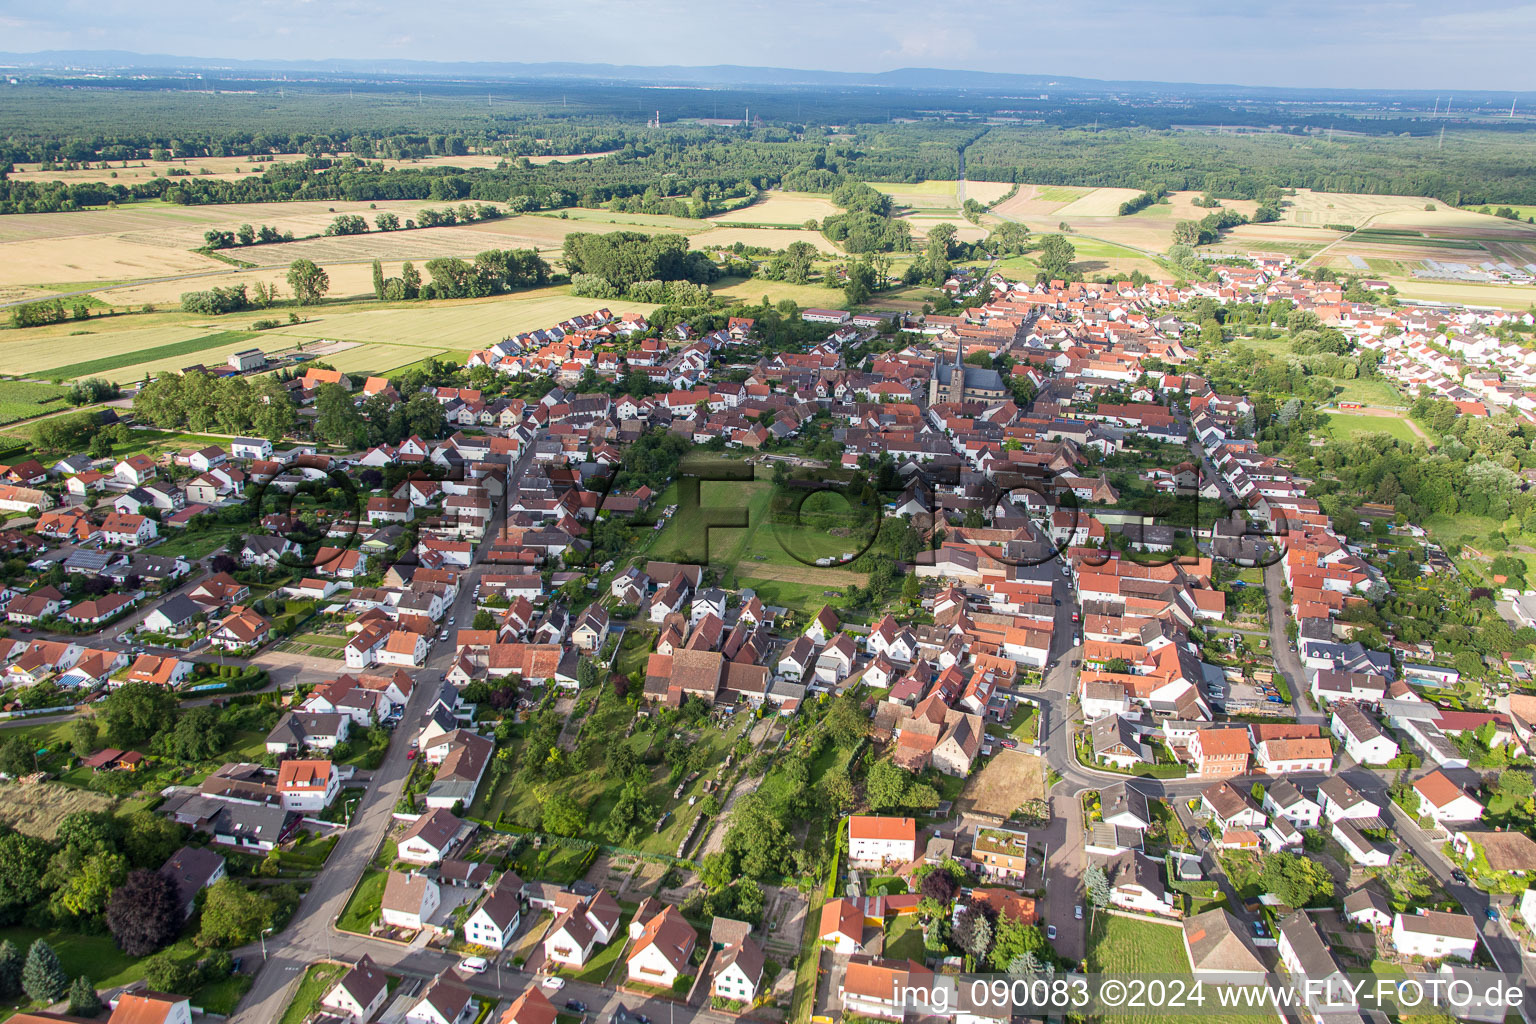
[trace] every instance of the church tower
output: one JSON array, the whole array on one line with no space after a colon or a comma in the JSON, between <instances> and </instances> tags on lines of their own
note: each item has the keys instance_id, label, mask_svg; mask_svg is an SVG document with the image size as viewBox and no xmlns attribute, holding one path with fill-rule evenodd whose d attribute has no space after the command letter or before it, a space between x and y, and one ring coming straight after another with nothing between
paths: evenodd
<instances>
[{"instance_id":1,"label":"church tower","mask_svg":"<svg viewBox=\"0 0 1536 1024\"><path fill-rule=\"evenodd\" d=\"M954 365L951 372L948 384L948 395L946 399L949 403L958 404L962 403L964 399L964 378L965 374L963 360L963 337L957 338L957 350Z\"/></svg>"}]
</instances>

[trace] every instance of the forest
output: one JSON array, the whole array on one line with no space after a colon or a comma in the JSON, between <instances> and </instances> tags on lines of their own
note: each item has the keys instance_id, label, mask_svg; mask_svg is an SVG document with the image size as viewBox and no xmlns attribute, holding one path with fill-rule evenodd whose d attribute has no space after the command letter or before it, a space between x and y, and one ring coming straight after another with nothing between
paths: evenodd
<instances>
[{"instance_id":1,"label":"forest","mask_svg":"<svg viewBox=\"0 0 1536 1024\"><path fill-rule=\"evenodd\" d=\"M831 193L852 181L916 181L967 176L976 180L1203 191L1217 198L1254 198L1271 188L1433 196L1451 205L1536 203L1536 180L1529 175L1535 130L1524 121L1439 120L1401 114L1329 114L1323 131L1321 108L1130 102L1103 104L1082 97L1030 102L1044 117L987 119L987 97L894 95L878 115L861 94L794 92L778 104L754 100L752 126L711 125L676 118L709 116L728 100L713 94L709 110L647 125L654 99L640 90L572 85L577 104L550 103L543 86L520 84L512 98L482 94L483 108L440 90L425 104L379 86L357 101L313 90L277 101L264 89L251 97L218 96L223 118L213 118L206 95L156 92L136 82L134 88L78 92L37 87L15 88L0 98L0 172L21 161L59 168L164 161L167 175L135 184L29 181L0 177L0 213L61 211L157 199L183 205L311 199L370 201L397 199L508 202L516 210L617 204L625 210L699 216L765 188ZM254 172L232 179L216 179L170 161L219 156L250 156ZM380 161L473 154L504 156L498 167L387 167ZM537 166L524 158L552 154L610 154ZM1242 134L1199 129L1216 122L1255 128ZM668 103L694 104L690 89ZM28 110L15 106L23 93L35 101ZM902 101L934 103L904 111Z\"/></svg>"}]
</instances>

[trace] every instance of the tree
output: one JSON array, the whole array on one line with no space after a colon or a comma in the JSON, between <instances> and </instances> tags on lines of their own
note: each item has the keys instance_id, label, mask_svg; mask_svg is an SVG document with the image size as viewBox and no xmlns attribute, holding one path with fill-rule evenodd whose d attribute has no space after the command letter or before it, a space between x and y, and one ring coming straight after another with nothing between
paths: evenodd
<instances>
[{"instance_id":1,"label":"tree","mask_svg":"<svg viewBox=\"0 0 1536 1024\"><path fill-rule=\"evenodd\" d=\"M111 813L103 811L75 811L62 818L57 827L56 838L65 848L83 852L114 849L122 840L123 824Z\"/></svg>"},{"instance_id":2,"label":"tree","mask_svg":"<svg viewBox=\"0 0 1536 1024\"><path fill-rule=\"evenodd\" d=\"M1109 904L1111 895L1111 888L1107 877L1102 867L1097 864L1090 864L1085 871L1084 876L1085 887L1089 900L1095 908L1101 909Z\"/></svg>"},{"instance_id":3,"label":"tree","mask_svg":"<svg viewBox=\"0 0 1536 1024\"><path fill-rule=\"evenodd\" d=\"M161 687L145 682L128 682L114 691L98 705L98 715L112 744L126 749L144 744L152 737L169 728L175 716L177 702L175 696Z\"/></svg>"},{"instance_id":4,"label":"tree","mask_svg":"<svg viewBox=\"0 0 1536 1024\"><path fill-rule=\"evenodd\" d=\"M56 953L49 944L41 939L37 939L30 948L21 975L22 989L32 1001L47 1005L59 1001L65 993L68 980Z\"/></svg>"},{"instance_id":5,"label":"tree","mask_svg":"<svg viewBox=\"0 0 1536 1024\"><path fill-rule=\"evenodd\" d=\"M88 977L81 975L72 982L67 992L68 1006L67 1012L71 1015L89 1018L97 1015L104 1009L96 990Z\"/></svg>"},{"instance_id":6,"label":"tree","mask_svg":"<svg viewBox=\"0 0 1536 1024\"><path fill-rule=\"evenodd\" d=\"M1515 802L1522 802L1531 797L1536 790L1536 785L1529 770L1508 768L1499 773L1496 784L1497 792Z\"/></svg>"},{"instance_id":7,"label":"tree","mask_svg":"<svg viewBox=\"0 0 1536 1024\"><path fill-rule=\"evenodd\" d=\"M57 886L51 898L56 913L61 910L77 918L92 918L104 912L114 890L122 884L127 874L127 859L120 854L101 849L86 853L76 849L66 849L57 854L50 866L49 877Z\"/></svg>"},{"instance_id":8,"label":"tree","mask_svg":"<svg viewBox=\"0 0 1536 1024\"><path fill-rule=\"evenodd\" d=\"M1333 881L1326 868L1316 861L1296 855L1276 853L1265 858L1260 877L1260 887L1286 905L1295 908L1302 908L1333 897Z\"/></svg>"},{"instance_id":9,"label":"tree","mask_svg":"<svg viewBox=\"0 0 1536 1024\"><path fill-rule=\"evenodd\" d=\"M191 992L200 981L195 958L166 950L143 961L145 982L151 990L172 993Z\"/></svg>"},{"instance_id":10,"label":"tree","mask_svg":"<svg viewBox=\"0 0 1536 1024\"><path fill-rule=\"evenodd\" d=\"M35 771L35 752L34 745L21 736L13 736L0 745L0 772L12 777L18 777Z\"/></svg>"},{"instance_id":11,"label":"tree","mask_svg":"<svg viewBox=\"0 0 1536 1024\"><path fill-rule=\"evenodd\" d=\"M329 281L328 274L311 260L302 258L292 262L287 273L286 279L295 296L295 301L300 305L309 305L318 303L329 289Z\"/></svg>"},{"instance_id":12,"label":"tree","mask_svg":"<svg viewBox=\"0 0 1536 1024\"><path fill-rule=\"evenodd\" d=\"M1043 271L1049 279L1064 279L1068 276L1071 264L1075 258L1075 247L1061 235L1047 235L1042 239L1037 259Z\"/></svg>"},{"instance_id":13,"label":"tree","mask_svg":"<svg viewBox=\"0 0 1536 1024\"><path fill-rule=\"evenodd\" d=\"M384 299L385 281L381 263L377 258L372 262L372 284L376 298L380 300Z\"/></svg>"},{"instance_id":14,"label":"tree","mask_svg":"<svg viewBox=\"0 0 1536 1024\"><path fill-rule=\"evenodd\" d=\"M1006 972L1011 976L1017 978L1025 978L1033 976L1040 972L1041 964L1039 957L1031 950L1026 950L1009 960L1006 967Z\"/></svg>"},{"instance_id":15,"label":"tree","mask_svg":"<svg viewBox=\"0 0 1536 1024\"><path fill-rule=\"evenodd\" d=\"M21 976L23 960L19 950L10 939L0 941L0 999L14 999L21 991Z\"/></svg>"},{"instance_id":16,"label":"tree","mask_svg":"<svg viewBox=\"0 0 1536 1024\"><path fill-rule=\"evenodd\" d=\"M882 759L869 769L866 781L866 798L871 810L882 810L904 806L908 790L912 782L911 774L888 759Z\"/></svg>"},{"instance_id":17,"label":"tree","mask_svg":"<svg viewBox=\"0 0 1536 1024\"><path fill-rule=\"evenodd\" d=\"M261 931L272 924L273 907L270 901L257 893L248 890L231 878L223 878L208 888L202 912L199 944L205 947L232 947L256 940Z\"/></svg>"},{"instance_id":18,"label":"tree","mask_svg":"<svg viewBox=\"0 0 1536 1024\"><path fill-rule=\"evenodd\" d=\"M367 444L367 424L361 413L353 403L349 392L339 384L323 383L316 388L316 410L315 430L317 437L340 446L361 448Z\"/></svg>"},{"instance_id":19,"label":"tree","mask_svg":"<svg viewBox=\"0 0 1536 1024\"><path fill-rule=\"evenodd\" d=\"M946 905L954 898L958 885L954 877L950 872L940 868L929 872L923 878L918 889L923 897L930 898L942 905Z\"/></svg>"},{"instance_id":20,"label":"tree","mask_svg":"<svg viewBox=\"0 0 1536 1024\"><path fill-rule=\"evenodd\" d=\"M544 829L554 834L569 837L577 835L585 828L587 821L586 811L568 792L556 792L544 804L542 817Z\"/></svg>"},{"instance_id":21,"label":"tree","mask_svg":"<svg viewBox=\"0 0 1536 1024\"><path fill-rule=\"evenodd\" d=\"M0 920L15 921L24 910L38 900L45 890L43 883L52 851L48 841L6 828L0 832Z\"/></svg>"},{"instance_id":22,"label":"tree","mask_svg":"<svg viewBox=\"0 0 1536 1024\"><path fill-rule=\"evenodd\" d=\"M825 726L833 740L840 747L852 746L867 734L869 724L868 719L857 698L850 692L835 697L825 719Z\"/></svg>"},{"instance_id":23,"label":"tree","mask_svg":"<svg viewBox=\"0 0 1536 1024\"><path fill-rule=\"evenodd\" d=\"M992 944L993 929L991 920L976 906L970 905L963 908L956 918L953 933L953 939L958 946L972 957L978 967L985 957Z\"/></svg>"},{"instance_id":24,"label":"tree","mask_svg":"<svg viewBox=\"0 0 1536 1024\"><path fill-rule=\"evenodd\" d=\"M185 842L187 828L166 817L148 810L138 810L124 817L122 848L133 866L139 868L158 868Z\"/></svg>"},{"instance_id":25,"label":"tree","mask_svg":"<svg viewBox=\"0 0 1536 1024\"><path fill-rule=\"evenodd\" d=\"M185 921L185 908L174 880L157 870L141 868L130 873L125 881L111 896L106 913L107 924L119 946L125 953L137 957L147 956L175 941Z\"/></svg>"},{"instance_id":26,"label":"tree","mask_svg":"<svg viewBox=\"0 0 1536 1024\"><path fill-rule=\"evenodd\" d=\"M496 628L496 623L494 615L488 610L482 609L476 613L472 623L473 630L492 630Z\"/></svg>"}]
</instances>

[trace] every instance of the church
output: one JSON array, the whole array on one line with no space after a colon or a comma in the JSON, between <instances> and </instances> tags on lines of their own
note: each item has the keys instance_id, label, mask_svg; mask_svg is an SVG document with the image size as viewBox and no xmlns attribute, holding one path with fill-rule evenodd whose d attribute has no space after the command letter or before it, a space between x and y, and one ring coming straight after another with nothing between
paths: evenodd
<instances>
[{"instance_id":1,"label":"church","mask_svg":"<svg viewBox=\"0 0 1536 1024\"><path fill-rule=\"evenodd\" d=\"M929 385L928 404L975 402L990 402L1002 400L1010 393L1000 374L993 368L966 365L963 361L963 338L957 340L957 349L953 364L941 361L937 363Z\"/></svg>"}]
</instances>

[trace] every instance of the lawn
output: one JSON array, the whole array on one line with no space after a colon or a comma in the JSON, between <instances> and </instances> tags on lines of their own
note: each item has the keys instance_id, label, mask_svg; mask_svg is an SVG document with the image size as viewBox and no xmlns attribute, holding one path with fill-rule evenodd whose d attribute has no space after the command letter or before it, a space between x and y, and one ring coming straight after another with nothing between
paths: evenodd
<instances>
[{"instance_id":1,"label":"lawn","mask_svg":"<svg viewBox=\"0 0 1536 1024\"><path fill-rule=\"evenodd\" d=\"M301 1024L317 1006L328 990L341 976L347 968L338 964L317 964L310 966L278 1024Z\"/></svg>"},{"instance_id":2,"label":"lawn","mask_svg":"<svg viewBox=\"0 0 1536 1024\"><path fill-rule=\"evenodd\" d=\"M379 918L387 871L371 868L365 872L337 921L337 929L367 936L371 925Z\"/></svg>"},{"instance_id":3,"label":"lawn","mask_svg":"<svg viewBox=\"0 0 1536 1024\"><path fill-rule=\"evenodd\" d=\"M1342 389L1336 397L1337 401L1348 401L1388 407L1407 405L1406 401L1390 382L1381 377L1370 377L1347 379L1334 377L1333 382Z\"/></svg>"},{"instance_id":4,"label":"lawn","mask_svg":"<svg viewBox=\"0 0 1536 1024\"><path fill-rule=\"evenodd\" d=\"M785 299L791 299L801 307L845 309L848 304L841 288L829 288L817 283L801 284L763 279L725 278L711 286L711 291L716 295L744 303L758 303L765 295L773 305Z\"/></svg>"},{"instance_id":5,"label":"lawn","mask_svg":"<svg viewBox=\"0 0 1536 1024\"><path fill-rule=\"evenodd\" d=\"M1333 413L1329 413L1326 431L1334 440L1346 441L1359 436L1380 433L1385 433L1400 441L1411 444L1418 439L1404 419L1394 417Z\"/></svg>"},{"instance_id":6,"label":"lawn","mask_svg":"<svg viewBox=\"0 0 1536 1024\"><path fill-rule=\"evenodd\" d=\"M109 933L90 935L17 926L0 930L0 940L10 940L24 956L34 941L44 939L58 955L67 976L87 975L99 989L125 985L142 977L143 960L123 953ZM190 940L171 947L182 952L191 951Z\"/></svg>"},{"instance_id":7,"label":"lawn","mask_svg":"<svg viewBox=\"0 0 1536 1024\"><path fill-rule=\"evenodd\" d=\"M233 1013L237 1004L254 982L254 976L247 974L234 974L224 979L205 984L192 993L191 1000L193 1005L201 1007L209 1014L228 1016Z\"/></svg>"},{"instance_id":8,"label":"lawn","mask_svg":"<svg viewBox=\"0 0 1536 1024\"><path fill-rule=\"evenodd\" d=\"M259 335L246 331L222 331L185 340L147 348L119 352L87 360L71 363L41 371L41 375L64 380L103 374L129 367L137 369L144 364L157 360L182 357L216 348L226 348L232 351L246 347L246 342ZM139 374L135 372L120 376L120 380L135 379Z\"/></svg>"},{"instance_id":9,"label":"lawn","mask_svg":"<svg viewBox=\"0 0 1536 1024\"><path fill-rule=\"evenodd\" d=\"M29 381L0 380L0 424L6 424L50 413L63 411L68 407L64 400L67 394L67 389L56 385Z\"/></svg>"},{"instance_id":10,"label":"lawn","mask_svg":"<svg viewBox=\"0 0 1536 1024\"><path fill-rule=\"evenodd\" d=\"M910 959L922 964L926 951L919 914L895 915L886 931L885 949L884 956L889 959Z\"/></svg>"},{"instance_id":11,"label":"lawn","mask_svg":"<svg viewBox=\"0 0 1536 1024\"><path fill-rule=\"evenodd\" d=\"M190 561L197 561L239 539L246 532L236 527L224 526L215 526L192 533L189 529L167 529L162 535L166 538L152 548L151 553L158 556L180 556Z\"/></svg>"},{"instance_id":12,"label":"lawn","mask_svg":"<svg viewBox=\"0 0 1536 1024\"><path fill-rule=\"evenodd\" d=\"M1184 946L1180 927L1133 920L1104 913L1095 913L1088 946L1088 972L1119 976L1138 975L1188 975L1192 973ZM1103 1014L1100 1019L1117 1024L1134 1021L1138 1024L1181 1024L1198 1021L1202 1024L1233 1024L1251 1019L1235 1013L1224 1014L1208 1005L1205 1012L1180 1014L1127 1011Z\"/></svg>"},{"instance_id":13,"label":"lawn","mask_svg":"<svg viewBox=\"0 0 1536 1024\"><path fill-rule=\"evenodd\" d=\"M596 953L583 969L578 971L570 968L563 968L558 972L564 977L597 985L603 985L619 959L620 954L627 944L621 937L627 935L629 923L633 915L633 911L626 911L621 917L615 939Z\"/></svg>"}]
</instances>

